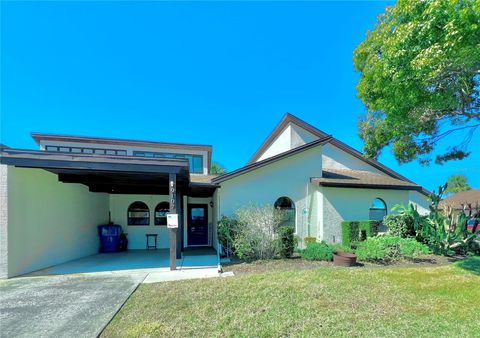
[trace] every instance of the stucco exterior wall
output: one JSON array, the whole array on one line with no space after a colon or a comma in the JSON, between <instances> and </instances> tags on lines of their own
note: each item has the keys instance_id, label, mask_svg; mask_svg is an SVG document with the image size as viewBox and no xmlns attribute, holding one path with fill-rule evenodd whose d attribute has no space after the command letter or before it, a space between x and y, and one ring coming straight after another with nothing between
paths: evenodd
<instances>
[{"instance_id":1,"label":"stucco exterior wall","mask_svg":"<svg viewBox=\"0 0 480 338\"><path fill-rule=\"evenodd\" d=\"M408 202L408 191L402 190L366 189L344 188L322 187L323 197L323 231L321 239L329 243L337 243L341 242L341 222L345 220L369 220L369 210L373 200L380 197L386 204L387 208L387 214L391 214L391 208L396 204L402 204L406 205Z\"/></svg>"},{"instance_id":2,"label":"stucco exterior wall","mask_svg":"<svg viewBox=\"0 0 480 338\"><path fill-rule=\"evenodd\" d=\"M97 253L99 247L99 243L96 226L108 220L108 194L90 192L86 186L79 184L67 184L59 182L56 175L40 169L19 168L8 166L7 172L8 216L8 276L11 277L75 259Z\"/></svg>"},{"instance_id":3,"label":"stucco exterior wall","mask_svg":"<svg viewBox=\"0 0 480 338\"><path fill-rule=\"evenodd\" d=\"M273 205L278 198L284 196L288 197L295 203L296 211L296 232L299 237L302 238L308 235L308 222L310 218L310 214L317 211L308 209L309 189L308 191L309 178L319 176L322 169L321 157L322 151L322 145L312 148L244 174L238 176L221 183L221 187L218 193L220 201L219 210L219 215L232 216L237 209L247 206L252 203L259 205ZM312 208L316 208L315 203Z\"/></svg>"},{"instance_id":4,"label":"stucco exterior wall","mask_svg":"<svg viewBox=\"0 0 480 338\"><path fill-rule=\"evenodd\" d=\"M128 238L129 243L128 246L129 249L146 249L146 234L157 234L157 248L169 248L169 229L165 226L154 225L154 210L158 203L163 202L168 202L169 198L167 195L144 195L112 194L110 197L110 208L112 221L117 224L121 225ZM136 201L140 201L146 203L150 211L150 225L142 226L129 226L127 216L129 206ZM187 246L188 240L188 217L187 213L188 209L188 204L208 204L208 221L212 228L212 239L213 237L213 208L209 205L213 198L196 198L185 196L183 198L183 207L184 233L180 234L184 240L184 246Z\"/></svg>"},{"instance_id":5,"label":"stucco exterior wall","mask_svg":"<svg viewBox=\"0 0 480 338\"><path fill-rule=\"evenodd\" d=\"M373 167L367 163L351 155L331 144L327 142L324 147L322 158L323 166L324 169L330 168L331 169L342 169L363 170L379 174L386 175L386 174L377 169Z\"/></svg>"},{"instance_id":6,"label":"stucco exterior wall","mask_svg":"<svg viewBox=\"0 0 480 338\"><path fill-rule=\"evenodd\" d=\"M117 194L112 194L110 197L110 209L112 222L121 225L128 238L128 249L146 249L146 234L157 234L157 248L169 248L169 232L167 226L162 226L154 225L154 211L156 206L161 202L168 202L169 198L168 195L151 195ZM150 213L150 225L142 226L137 225L133 226L128 226L128 208L134 201L139 201L143 202L148 206Z\"/></svg>"},{"instance_id":7,"label":"stucco exterior wall","mask_svg":"<svg viewBox=\"0 0 480 338\"><path fill-rule=\"evenodd\" d=\"M410 191L409 194L409 200L416 208L420 215L426 215L430 213L430 211L429 207L430 203L427 196L416 191Z\"/></svg>"},{"instance_id":8,"label":"stucco exterior wall","mask_svg":"<svg viewBox=\"0 0 480 338\"><path fill-rule=\"evenodd\" d=\"M271 157L290 150L311 142L319 138L316 136L292 123L289 123L281 133L277 137L258 159L257 162Z\"/></svg>"},{"instance_id":9,"label":"stucco exterior wall","mask_svg":"<svg viewBox=\"0 0 480 338\"><path fill-rule=\"evenodd\" d=\"M289 124L282 133L278 135L276 139L273 142L258 159L257 162L268 158L287 151L291 149L291 128Z\"/></svg>"},{"instance_id":10,"label":"stucco exterior wall","mask_svg":"<svg viewBox=\"0 0 480 338\"><path fill-rule=\"evenodd\" d=\"M294 124L291 124L291 148L293 149L295 148L311 142L318 139L318 137Z\"/></svg>"},{"instance_id":11,"label":"stucco exterior wall","mask_svg":"<svg viewBox=\"0 0 480 338\"><path fill-rule=\"evenodd\" d=\"M6 165L0 165L0 279L8 277L8 192L7 183L8 179L7 172L8 170Z\"/></svg>"}]
</instances>

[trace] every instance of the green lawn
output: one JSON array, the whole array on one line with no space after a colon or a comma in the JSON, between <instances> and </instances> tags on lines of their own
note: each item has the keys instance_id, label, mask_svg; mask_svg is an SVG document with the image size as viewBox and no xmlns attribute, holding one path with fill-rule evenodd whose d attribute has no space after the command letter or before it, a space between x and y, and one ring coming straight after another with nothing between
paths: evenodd
<instances>
[{"instance_id":1,"label":"green lawn","mask_svg":"<svg viewBox=\"0 0 480 338\"><path fill-rule=\"evenodd\" d=\"M424 336L433 337L480 337L480 256L447 266L410 268L345 268L323 267L311 270L279 271L247 274L237 277L196 280L141 285L102 334L103 337L176 336L212 336L267 337L290 336L338 336L405 337Z\"/></svg>"}]
</instances>

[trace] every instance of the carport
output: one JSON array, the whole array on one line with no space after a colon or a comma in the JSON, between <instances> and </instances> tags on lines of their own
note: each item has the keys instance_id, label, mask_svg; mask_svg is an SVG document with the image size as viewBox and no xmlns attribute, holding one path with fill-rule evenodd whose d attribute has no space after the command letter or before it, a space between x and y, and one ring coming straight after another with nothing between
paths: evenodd
<instances>
[{"instance_id":1,"label":"carport","mask_svg":"<svg viewBox=\"0 0 480 338\"><path fill-rule=\"evenodd\" d=\"M42 151L27 151L8 148L2 150L0 161L2 184L0 193L5 202L1 205L0 232L1 236L0 247L0 277L10 277L48 268L59 271L63 268L76 272L82 272L80 267L85 266L84 272L89 272L96 263L98 269L106 270L115 266L115 270L160 268L175 269L178 258L180 268L187 265L196 266L188 254L182 259L182 252L184 237L177 234L183 234L184 223L182 198L191 190L199 188L190 184L188 161L183 159L145 158L125 156L104 156L81 154L65 154ZM144 251L97 255L98 249L97 225L107 223L109 218L109 196L115 194L137 194L166 195L170 204L170 213L177 213L179 217L178 229L170 230L169 250Z\"/></svg>"}]
</instances>

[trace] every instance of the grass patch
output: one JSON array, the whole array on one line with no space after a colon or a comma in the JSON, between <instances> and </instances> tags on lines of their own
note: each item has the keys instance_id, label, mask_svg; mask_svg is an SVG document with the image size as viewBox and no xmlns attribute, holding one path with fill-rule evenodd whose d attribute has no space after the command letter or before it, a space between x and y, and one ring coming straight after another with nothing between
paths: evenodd
<instances>
[{"instance_id":1,"label":"grass patch","mask_svg":"<svg viewBox=\"0 0 480 338\"><path fill-rule=\"evenodd\" d=\"M476 257L447 266L384 269L376 268L342 268L322 267L315 269L291 270L251 273L232 278L196 280L141 285L102 334L103 337L173 336L202 336L215 337L234 336L251 337L302 336L361 336L406 337L416 336L439 337L451 335L469 337L479 336L480 322L475 319L480 311L480 291L479 287L480 258Z\"/></svg>"}]
</instances>

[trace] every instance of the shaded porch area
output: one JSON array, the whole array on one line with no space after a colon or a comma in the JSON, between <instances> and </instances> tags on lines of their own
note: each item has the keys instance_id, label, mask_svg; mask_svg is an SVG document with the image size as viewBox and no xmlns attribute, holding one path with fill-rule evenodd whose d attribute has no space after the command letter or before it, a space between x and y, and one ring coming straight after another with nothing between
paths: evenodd
<instances>
[{"instance_id":1,"label":"shaded porch area","mask_svg":"<svg viewBox=\"0 0 480 338\"><path fill-rule=\"evenodd\" d=\"M23 276L36 276L97 273L119 272L146 273L165 272L170 271L170 262L169 249L159 249L157 250L129 250L124 252L108 253L102 253L89 256L74 260L30 273ZM177 259L177 270L214 269L218 268L218 258L216 250L212 248L204 248L187 250L182 254L182 258Z\"/></svg>"}]
</instances>

